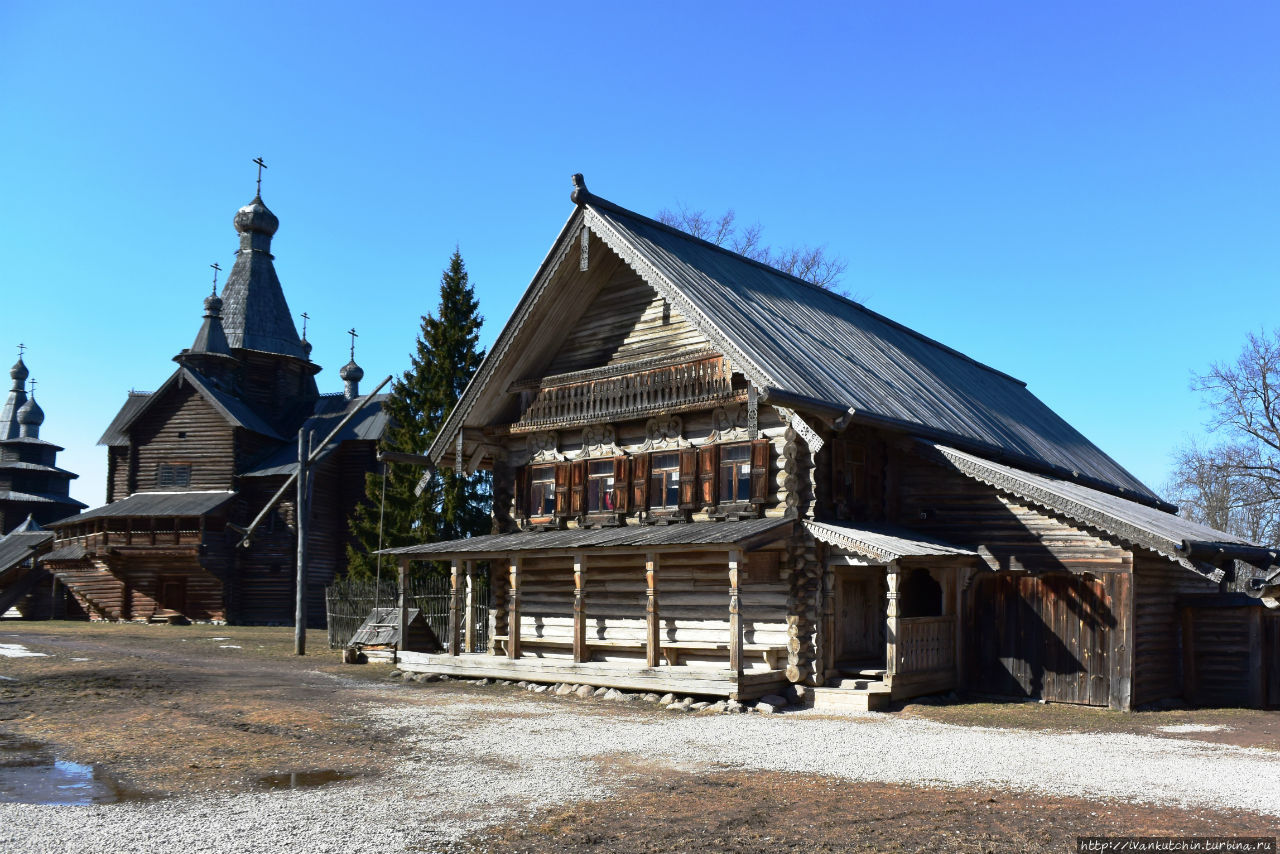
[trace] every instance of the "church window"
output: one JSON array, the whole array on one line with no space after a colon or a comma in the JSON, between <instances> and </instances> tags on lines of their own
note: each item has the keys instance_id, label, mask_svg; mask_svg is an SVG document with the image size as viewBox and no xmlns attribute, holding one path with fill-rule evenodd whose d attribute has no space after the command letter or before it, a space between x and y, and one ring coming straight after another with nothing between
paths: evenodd
<instances>
[{"instance_id":1,"label":"church window","mask_svg":"<svg viewBox=\"0 0 1280 854\"><path fill-rule=\"evenodd\" d=\"M191 469L191 464L179 464L165 463L159 465L157 473L157 487L186 487L190 485Z\"/></svg>"}]
</instances>

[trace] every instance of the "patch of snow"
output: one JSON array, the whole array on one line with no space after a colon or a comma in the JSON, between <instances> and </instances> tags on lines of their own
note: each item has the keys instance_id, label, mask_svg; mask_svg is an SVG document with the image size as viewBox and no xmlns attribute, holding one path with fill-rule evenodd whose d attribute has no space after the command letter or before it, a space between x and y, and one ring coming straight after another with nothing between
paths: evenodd
<instances>
[{"instance_id":1,"label":"patch of snow","mask_svg":"<svg viewBox=\"0 0 1280 854\"><path fill-rule=\"evenodd\" d=\"M87 658L79 657L81 658L72 658L69 660L80 662L84 661L88 661L91 659Z\"/></svg>"},{"instance_id":2,"label":"patch of snow","mask_svg":"<svg viewBox=\"0 0 1280 854\"><path fill-rule=\"evenodd\" d=\"M242 647L237 645L223 644L218 647L224 649L241 649Z\"/></svg>"},{"instance_id":3,"label":"patch of snow","mask_svg":"<svg viewBox=\"0 0 1280 854\"><path fill-rule=\"evenodd\" d=\"M23 657L48 657L47 653L35 652L31 651L21 644L12 644L0 643L0 657L18 658Z\"/></svg>"},{"instance_id":4,"label":"patch of snow","mask_svg":"<svg viewBox=\"0 0 1280 854\"><path fill-rule=\"evenodd\" d=\"M224 641L231 639L228 637L213 637L208 640L215 641Z\"/></svg>"},{"instance_id":5,"label":"patch of snow","mask_svg":"<svg viewBox=\"0 0 1280 854\"><path fill-rule=\"evenodd\" d=\"M6 676L0 675L0 681L11 681L15 682L19 680L12 677L8 677Z\"/></svg>"}]
</instances>

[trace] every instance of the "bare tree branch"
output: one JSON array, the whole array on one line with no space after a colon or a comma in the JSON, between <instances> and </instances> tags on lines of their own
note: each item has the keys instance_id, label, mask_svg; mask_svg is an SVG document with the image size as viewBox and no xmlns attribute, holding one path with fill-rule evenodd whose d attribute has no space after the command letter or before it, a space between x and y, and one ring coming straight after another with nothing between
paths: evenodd
<instances>
[{"instance_id":1,"label":"bare tree branch","mask_svg":"<svg viewBox=\"0 0 1280 854\"><path fill-rule=\"evenodd\" d=\"M703 209L693 210L681 205L678 211L666 208L658 212L657 219L662 223L681 230L693 236L727 248L744 256L829 290L849 296L838 287L847 268L847 260L827 255L825 246L795 246L777 251L761 241L762 227L757 223L739 230L734 210L730 209L717 219L710 218Z\"/></svg>"}]
</instances>

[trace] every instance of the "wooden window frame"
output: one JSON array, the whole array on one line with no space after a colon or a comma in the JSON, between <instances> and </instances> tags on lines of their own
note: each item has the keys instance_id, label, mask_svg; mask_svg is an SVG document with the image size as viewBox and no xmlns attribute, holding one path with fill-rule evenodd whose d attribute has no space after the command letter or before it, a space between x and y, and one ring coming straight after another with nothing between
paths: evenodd
<instances>
[{"instance_id":1,"label":"wooden window frame","mask_svg":"<svg viewBox=\"0 0 1280 854\"><path fill-rule=\"evenodd\" d=\"M192 464L188 462L166 462L158 464L156 471L156 488L166 487L183 488L189 488L191 484L192 470Z\"/></svg>"},{"instance_id":2,"label":"wooden window frame","mask_svg":"<svg viewBox=\"0 0 1280 854\"><path fill-rule=\"evenodd\" d=\"M517 496L523 495L523 499L518 499L523 506L526 516L532 523L549 522L555 517L555 507L558 496L557 464L553 463L532 464L523 468L517 479ZM535 507L535 497L538 491L534 487L535 482L542 484L550 483L550 495L552 507L550 514L545 511L546 493L542 501ZM544 476L550 474L549 478Z\"/></svg>"}]
</instances>

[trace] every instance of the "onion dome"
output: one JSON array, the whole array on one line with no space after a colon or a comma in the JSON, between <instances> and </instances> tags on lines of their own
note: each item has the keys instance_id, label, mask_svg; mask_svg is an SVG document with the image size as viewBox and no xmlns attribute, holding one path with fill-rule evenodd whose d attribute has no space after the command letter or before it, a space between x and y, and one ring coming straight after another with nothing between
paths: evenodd
<instances>
[{"instance_id":1,"label":"onion dome","mask_svg":"<svg viewBox=\"0 0 1280 854\"><path fill-rule=\"evenodd\" d=\"M10 373L11 378L15 381L15 388L23 387L17 384L24 383L29 375L29 371L21 357L18 360L12 367Z\"/></svg>"},{"instance_id":2,"label":"onion dome","mask_svg":"<svg viewBox=\"0 0 1280 854\"><path fill-rule=\"evenodd\" d=\"M238 210L233 220L235 229L242 234L256 233L270 237L274 235L279 226L279 220L265 205L260 196L255 196L252 202Z\"/></svg>"},{"instance_id":3,"label":"onion dome","mask_svg":"<svg viewBox=\"0 0 1280 854\"><path fill-rule=\"evenodd\" d=\"M22 405L18 411L18 420L21 425L38 427L42 425L45 419L45 414L34 398L29 398L26 403Z\"/></svg>"},{"instance_id":4,"label":"onion dome","mask_svg":"<svg viewBox=\"0 0 1280 854\"><path fill-rule=\"evenodd\" d=\"M38 438L40 427L45 419L45 415L34 398L30 398L18 409L17 418L19 424L21 437L32 438Z\"/></svg>"},{"instance_id":5,"label":"onion dome","mask_svg":"<svg viewBox=\"0 0 1280 854\"><path fill-rule=\"evenodd\" d=\"M215 294L204 299L205 316L208 317L220 315L223 303L222 299Z\"/></svg>"},{"instance_id":6,"label":"onion dome","mask_svg":"<svg viewBox=\"0 0 1280 854\"><path fill-rule=\"evenodd\" d=\"M359 383L364 375L363 369L356 363L353 358L339 370L339 376L344 382L344 397L348 400L352 400L359 396Z\"/></svg>"}]
</instances>

